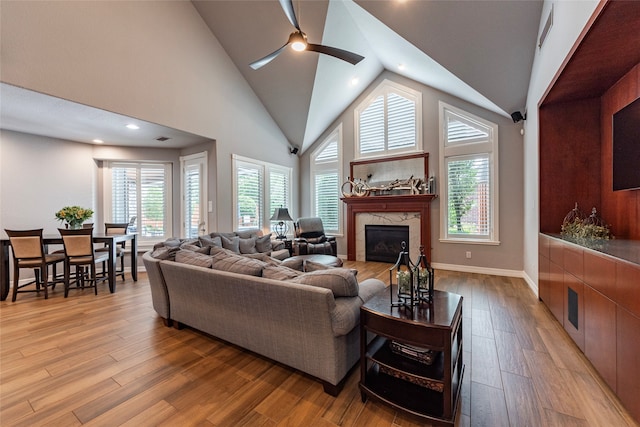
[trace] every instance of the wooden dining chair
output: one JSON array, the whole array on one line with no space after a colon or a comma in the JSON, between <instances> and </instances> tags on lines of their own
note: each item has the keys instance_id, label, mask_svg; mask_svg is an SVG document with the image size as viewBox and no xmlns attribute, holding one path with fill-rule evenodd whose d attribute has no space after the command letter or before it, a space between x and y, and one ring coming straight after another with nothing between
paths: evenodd
<instances>
[{"instance_id":1,"label":"wooden dining chair","mask_svg":"<svg viewBox=\"0 0 640 427\"><path fill-rule=\"evenodd\" d=\"M118 235L127 234L130 223L105 223L105 235ZM120 267L116 271L116 277L121 275L124 282L125 278L124 270L125 258L125 254L126 242L123 241L118 244L116 248L116 257L120 259ZM108 247L104 246L106 247L97 249L97 251L102 252L108 251ZM103 273L106 274L105 263L103 263L102 268Z\"/></svg>"},{"instance_id":2,"label":"wooden dining chair","mask_svg":"<svg viewBox=\"0 0 640 427\"><path fill-rule=\"evenodd\" d=\"M98 276L96 270L96 264L106 262L109 258L109 253L104 251L100 252L94 250L93 239L93 228L69 229L62 229L58 229L63 240L65 259L64 283L65 287L64 297L67 298L71 283L71 266L75 267L75 282L76 288L81 289L93 287L97 296L97 284L108 279L105 275ZM89 267L88 274L85 274L84 267Z\"/></svg>"},{"instance_id":3,"label":"wooden dining chair","mask_svg":"<svg viewBox=\"0 0 640 427\"><path fill-rule=\"evenodd\" d=\"M48 286L55 288L56 283L61 281L57 276L55 268L56 264L64 261L64 254L46 254L42 237L43 229L23 230L10 230L4 229L9 238L13 253L14 265L14 280L12 297L12 301L15 302L18 293L35 292L40 293L41 287L44 292L45 299L48 299ZM19 283L20 269L34 269L34 280L21 285ZM54 265L52 281L49 281L48 265ZM22 289L33 284L35 284L35 289Z\"/></svg>"}]
</instances>

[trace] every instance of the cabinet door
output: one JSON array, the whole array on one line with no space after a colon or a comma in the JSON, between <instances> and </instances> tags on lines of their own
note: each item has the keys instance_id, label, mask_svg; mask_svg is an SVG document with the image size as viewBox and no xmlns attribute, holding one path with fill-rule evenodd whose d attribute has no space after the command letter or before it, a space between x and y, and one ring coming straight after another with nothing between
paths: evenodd
<instances>
[{"instance_id":1,"label":"cabinet door","mask_svg":"<svg viewBox=\"0 0 640 427\"><path fill-rule=\"evenodd\" d=\"M584 320L585 342L584 353L605 380L612 390L616 391L616 345L617 341L616 334L616 304L611 300L585 284L584 289Z\"/></svg>"},{"instance_id":2,"label":"cabinet door","mask_svg":"<svg viewBox=\"0 0 640 427\"><path fill-rule=\"evenodd\" d=\"M584 250L584 283L599 292L603 295L614 301L616 300L615 293L616 271L616 263L612 258L598 254L592 251Z\"/></svg>"},{"instance_id":3,"label":"cabinet door","mask_svg":"<svg viewBox=\"0 0 640 427\"><path fill-rule=\"evenodd\" d=\"M563 324L564 312L564 277L563 279L564 272L562 268L554 262L550 262L549 277L548 286L549 284L549 293L548 291L549 298L546 304L552 313L561 324Z\"/></svg>"},{"instance_id":4,"label":"cabinet door","mask_svg":"<svg viewBox=\"0 0 640 427\"><path fill-rule=\"evenodd\" d=\"M634 416L636 420L640 420L640 340L638 339L640 328L640 319L618 305L617 308L617 394L627 410Z\"/></svg>"},{"instance_id":5,"label":"cabinet door","mask_svg":"<svg viewBox=\"0 0 640 427\"><path fill-rule=\"evenodd\" d=\"M582 282L570 273L564 271L564 311L563 324L564 328L574 341L579 348L584 352L584 287Z\"/></svg>"},{"instance_id":6,"label":"cabinet door","mask_svg":"<svg viewBox=\"0 0 640 427\"><path fill-rule=\"evenodd\" d=\"M640 317L640 267L623 261L616 261L616 280L615 299L617 302L636 316Z\"/></svg>"}]
</instances>

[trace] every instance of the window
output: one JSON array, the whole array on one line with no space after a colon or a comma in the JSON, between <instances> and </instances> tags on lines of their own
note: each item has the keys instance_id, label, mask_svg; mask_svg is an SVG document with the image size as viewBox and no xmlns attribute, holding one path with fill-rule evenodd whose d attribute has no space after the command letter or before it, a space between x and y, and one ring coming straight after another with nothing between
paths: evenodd
<instances>
[{"instance_id":1,"label":"window","mask_svg":"<svg viewBox=\"0 0 640 427\"><path fill-rule=\"evenodd\" d=\"M181 186L182 190L181 217L182 236L186 238L193 238L205 233L207 229L207 162L207 152L204 152L180 158L181 168Z\"/></svg>"},{"instance_id":2,"label":"window","mask_svg":"<svg viewBox=\"0 0 640 427\"><path fill-rule=\"evenodd\" d=\"M341 235L342 213L340 201L340 190L342 181L341 166L342 125L339 125L322 143L311 155L311 197L313 215L321 218L326 233Z\"/></svg>"},{"instance_id":3,"label":"window","mask_svg":"<svg viewBox=\"0 0 640 427\"><path fill-rule=\"evenodd\" d=\"M171 214L172 210L171 181L171 163L112 162L107 162L105 177L105 222L115 222L120 223L129 222L132 217L136 216L136 227L141 244L164 240L173 235Z\"/></svg>"},{"instance_id":4,"label":"window","mask_svg":"<svg viewBox=\"0 0 640 427\"><path fill-rule=\"evenodd\" d=\"M386 80L366 99L355 110L356 158L369 157L422 151L421 132L421 93Z\"/></svg>"},{"instance_id":5,"label":"window","mask_svg":"<svg viewBox=\"0 0 640 427\"><path fill-rule=\"evenodd\" d=\"M441 240L498 244L498 129L497 125L441 102L440 107L440 166L443 198L446 209L441 209Z\"/></svg>"},{"instance_id":6,"label":"window","mask_svg":"<svg viewBox=\"0 0 640 427\"><path fill-rule=\"evenodd\" d=\"M275 208L284 207L290 208L291 182L291 168L281 166L233 155L234 198L233 204L235 209L236 226L238 230L249 228L270 228L270 218Z\"/></svg>"}]
</instances>

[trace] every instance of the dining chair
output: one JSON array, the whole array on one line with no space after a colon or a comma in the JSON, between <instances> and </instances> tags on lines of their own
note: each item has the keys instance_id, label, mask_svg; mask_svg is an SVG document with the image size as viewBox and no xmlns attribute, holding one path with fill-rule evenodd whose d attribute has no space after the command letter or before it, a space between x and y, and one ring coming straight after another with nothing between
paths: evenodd
<instances>
[{"instance_id":1,"label":"dining chair","mask_svg":"<svg viewBox=\"0 0 640 427\"><path fill-rule=\"evenodd\" d=\"M105 223L105 235L118 235L127 234L130 223ZM124 270L125 258L125 254L126 242L122 241L116 248L116 257L120 259L120 267L116 271L116 277L121 275L124 282L125 278ZM104 246L106 247L96 249L99 252L104 252L108 251L108 247ZM106 274L105 263L103 263L102 266L103 273Z\"/></svg>"},{"instance_id":2,"label":"dining chair","mask_svg":"<svg viewBox=\"0 0 640 427\"><path fill-rule=\"evenodd\" d=\"M56 283L60 282L57 276L55 267L57 263L64 261L64 254L47 254L45 251L42 237L43 229L23 230L10 230L4 229L9 238L13 253L14 265L14 280L12 297L12 301L15 302L18 293L35 292L39 293L42 287L43 288L45 299L48 299L48 286L55 288ZM19 286L20 269L34 269L34 280ZM52 281L49 281L48 266L53 265L53 272ZM35 284L35 289L22 289L24 287Z\"/></svg>"},{"instance_id":3,"label":"dining chair","mask_svg":"<svg viewBox=\"0 0 640 427\"><path fill-rule=\"evenodd\" d=\"M109 253L104 251L100 252L94 250L93 239L93 228L69 229L58 228L59 232L62 237L65 257L64 272L64 280L65 288L64 297L67 298L71 283L71 266L76 267L75 280L76 288L81 289L93 287L95 295L97 295L97 286L99 282L107 280L107 278L104 274L99 277L96 271L96 264L106 262L109 258ZM84 269L85 265L89 267L89 274L85 274Z\"/></svg>"}]
</instances>

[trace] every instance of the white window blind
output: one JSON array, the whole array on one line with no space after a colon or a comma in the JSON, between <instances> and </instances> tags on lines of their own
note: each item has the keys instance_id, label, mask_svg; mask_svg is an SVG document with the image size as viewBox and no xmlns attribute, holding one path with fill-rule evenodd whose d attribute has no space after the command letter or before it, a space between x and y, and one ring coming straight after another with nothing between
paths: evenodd
<instances>
[{"instance_id":1,"label":"white window blind","mask_svg":"<svg viewBox=\"0 0 640 427\"><path fill-rule=\"evenodd\" d=\"M249 228L262 228L263 210L263 171L260 166L244 162L238 162L236 170L237 196L236 216L238 229Z\"/></svg>"},{"instance_id":2,"label":"white window blind","mask_svg":"<svg viewBox=\"0 0 640 427\"><path fill-rule=\"evenodd\" d=\"M446 104L440 102L441 134L440 150L441 168L441 180L444 184L443 189L447 209L442 211L441 222L442 240L474 241L498 243L498 172L497 125Z\"/></svg>"},{"instance_id":3,"label":"white window blind","mask_svg":"<svg viewBox=\"0 0 640 427\"><path fill-rule=\"evenodd\" d=\"M277 170L271 169L269 175L269 185L270 205L266 216L271 217L276 208L284 207L288 207L290 182L289 181L289 174L288 170Z\"/></svg>"},{"instance_id":4,"label":"white window blind","mask_svg":"<svg viewBox=\"0 0 640 427\"><path fill-rule=\"evenodd\" d=\"M141 240L161 240L171 236L171 199L170 195L171 169L171 164L113 162L108 164L108 170L111 176L108 182L110 188L106 189L105 194L110 194L109 203L106 204L107 211L105 215L107 222L129 222L132 217L136 217L136 228Z\"/></svg>"},{"instance_id":5,"label":"white window blind","mask_svg":"<svg viewBox=\"0 0 640 427\"><path fill-rule=\"evenodd\" d=\"M185 237L189 238L198 237L199 226L203 219L201 209L201 183L200 181L201 173L199 164L187 164L184 168L184 186L183 190L185 223Z\"/></svg>"},{"instance_id":6,"label":"white window blind","mask_svg":"<svg viewBox=\"0 0 640 427\"><path fill-rule=\"evenodd\" d=\"M366 99L355 109L356 131L356 158L392 154L399 154L409 152L418 152L422 150L421 137L421 93L386 80Z\"/></svg>"},{"instance_id":7,"label":"white window blind","mask_svg":"<svg viewBox=\"0 0 640 427\"><path fill-rule=\"evenodd\" d=\"M342 132L342 125L339 125L320 145L311 155L311 173L312 211L313 215L321 218L326 232L333 234L341 234L341 224L342 208L340 200L340 190L342 179L340 166L341 158Z\"/></svg>"}]
</instances>

